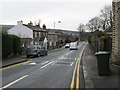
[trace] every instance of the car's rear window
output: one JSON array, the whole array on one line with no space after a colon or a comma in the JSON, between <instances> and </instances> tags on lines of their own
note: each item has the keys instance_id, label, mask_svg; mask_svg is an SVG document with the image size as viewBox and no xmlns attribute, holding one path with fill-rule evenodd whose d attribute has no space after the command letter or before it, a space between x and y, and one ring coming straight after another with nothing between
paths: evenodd
<instances>
[{"instance_id":1,"label":"car's rear window","mask_svg":"<svg viewBox=\"0 0 120 90\"><path fill-rule=\"evenodd\" d=\"M35 46L28 46L29 49L35 49Z\"/></svg>"}]
</instances>

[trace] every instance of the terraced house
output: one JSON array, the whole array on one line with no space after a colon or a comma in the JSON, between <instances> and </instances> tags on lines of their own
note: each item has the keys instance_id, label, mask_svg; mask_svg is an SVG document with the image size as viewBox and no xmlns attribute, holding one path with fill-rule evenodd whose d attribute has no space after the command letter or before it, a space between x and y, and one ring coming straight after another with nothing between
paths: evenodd
<instances>
[{"instance_id":1,"label":"terraced house","mask_svg":"<svg viewBox=\"0 0 120 90\"><path fill-rule=\"evenodd\" d=\"M33 27L33 23L31 22L27 24L23 24L23 21L18 21L17 24L18 25L16 25L10 29L8 31L9 34L13 34L18 36L21 37L21 43L23 47L25 47L31 44L42 44L45 37L46 37L47 33L45 29L41 28L39 24L34 26Z\"/></svg>"},{"instance_id":2,"label":"terraced house","mask_svg":"<svg viewBox=\"0 0 120 90\"><path fill-rule=\"evenodd\" d=\"M114 61L117 65L119 63L120 65L120 56L119 58L120 54L120 0L113 0L112 4L113 10L113 34L112 47L112 57L113 63Z\"/></svg>"}]
</instances>

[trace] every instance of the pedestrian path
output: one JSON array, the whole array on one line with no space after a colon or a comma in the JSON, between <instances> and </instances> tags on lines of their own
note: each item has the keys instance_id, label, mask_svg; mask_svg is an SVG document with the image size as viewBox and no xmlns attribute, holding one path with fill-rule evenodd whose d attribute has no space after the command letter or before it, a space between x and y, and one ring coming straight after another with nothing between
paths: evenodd
<instances>
[{"instance_id":1,"label":"pedestrian path","mask_svg":"<svg viewBox=\"0 0 120 90\"><path fill-rule=\"evenodd\" d=\"M27 60L26 55L21 55L12 57L6 58L5 57L2 61L2 67L14 64L15 63L17 63L22 62Z\"/></svg>"},{"instance_id":2,"label":"pedestrian path","mask_svg":"<svg viewBox=\"0 0 120 90\"><path fill-rule=\"evenodd\" d=\"M119 82L118 84L119 79L118 75L120 71L119 68L120 70L120 68L111 64L110 63L110 67L112 74L109 76L100 76L98 75L97 60L96 56L95 56L93 51L91 49L89 44L88 44L85 49L84 52L82 60L83 71L85 83L85 88L95 88L93 89L98 88L116 88L116 90L119 86Z\"/></svg>"}]
</instances>

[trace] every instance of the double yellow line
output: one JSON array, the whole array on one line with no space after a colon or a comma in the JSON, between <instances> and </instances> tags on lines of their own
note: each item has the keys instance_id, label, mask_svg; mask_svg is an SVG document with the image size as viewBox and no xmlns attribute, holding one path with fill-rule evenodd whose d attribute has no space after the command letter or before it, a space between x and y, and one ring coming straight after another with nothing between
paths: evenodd
<instances>
[{"instance_id":1,"label":"double yellow line","mask_svg":"<svg viewBox=\"0 0 120 90\"><path fill-rule=\"evenodd\" d=\"M85 45L82 50L82 51L79 56L79 57L76 62L75 67L73 73L72 80L70 86L70 90L73 90L75 88L78 90L80 85L80 63L83 53L84 49L86 45ZM75 86L76 84L76 88ZM76 81L76 82L75 83L75 81Z\"/></svg>"}]
</instances>

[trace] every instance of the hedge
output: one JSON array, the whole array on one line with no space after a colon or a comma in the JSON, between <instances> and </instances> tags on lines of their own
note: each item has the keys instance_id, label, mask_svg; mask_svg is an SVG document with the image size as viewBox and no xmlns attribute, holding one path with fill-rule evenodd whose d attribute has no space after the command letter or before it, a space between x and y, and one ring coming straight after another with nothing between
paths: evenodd
<instances>
[{"instance_id":1,"label":"hedge","mask_svg":"<svg viewBox=\"0 0 120 90\"><path fill-rule=\"evenodd\" d=\"M5 57L11 54L11 53L15 54L19 53L20 49L20 38L18 36L6 34L7 33L2 33L2 56Z\"/></svg>"},{"instance_id":2,"label":"hedge","mask_svg":"<svg viewBox=\"0 0 120 90\"><path fill-rule=\"evenodd\" d=\"M13 53L16 54L20 52L20 38L17 36L13 35Z\"/></svg>"}]
</instances>

